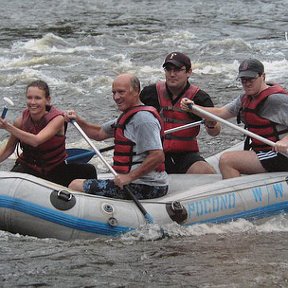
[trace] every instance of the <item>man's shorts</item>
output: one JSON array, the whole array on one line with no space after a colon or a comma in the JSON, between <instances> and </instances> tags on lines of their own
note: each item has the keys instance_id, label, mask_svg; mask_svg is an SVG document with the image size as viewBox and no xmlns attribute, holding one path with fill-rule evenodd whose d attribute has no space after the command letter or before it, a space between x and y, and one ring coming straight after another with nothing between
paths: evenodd
<instances>
[{"instance_id":1,"label":"man's shorts","mask_svg":"<svg viewBox=\"0 0 288 288\"><path fill-rule=\"evenodd\" d=\"M269 172L273 172L288 171L288 157L274 151L260 152L262 151L258 152L257 151L257 156L261 163L261 164L266 171Z\"/></svg>"},{"instance_id":2,"label":"man's shorts","mask_svg":"<svg viewBox=\"0 0 288 288\"><path fill-rule=\"evenodd\" d=\"M121 189L116 185L112 179L101 180L95 179L86 179L83 184L83 189L85 193L102 196L119 199L123 199L132 200L128 192L125 188ZM136 198L140 200L143 199L151 199L161 197L167 194L168 190L168 186L151 186L147 185L131 183L127 185Z\"/></svg>"},{"instance_id":3,"label":"man's shorts","mask_svg":"<svg viewBox=\"0 0 288 288\"><path fill-rule=\"evenodd\" d=\"M165 156L165 169L168 174L185 174L192 164L193 164L198 161L205 161L205 160L199 153L195 152L185 152L183 153L166 153Z\"/></svg>"}]
</instances>

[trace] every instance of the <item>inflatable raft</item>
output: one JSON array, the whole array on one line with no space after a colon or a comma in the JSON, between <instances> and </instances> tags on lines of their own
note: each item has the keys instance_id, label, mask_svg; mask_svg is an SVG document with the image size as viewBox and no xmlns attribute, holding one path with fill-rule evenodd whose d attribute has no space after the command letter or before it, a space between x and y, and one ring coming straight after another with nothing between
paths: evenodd
<instances>
[{"instance_id":1,"label":"inflatable raft","mask_svg":"<svg viewBox=\"0 0 288 288\"><path fill-rule=\"evenodd\" d=\"M63 187L27 174L8 172L0 172L0 230L43 238L55 238L63 240L84 239L89 239L101 236L118 236L123 233L136 229L145 223L145 218L133 201L113 199L76 192ZM215 223L231 221L241 218L252 220L268 217L288 211L288 172L278 172L276 173L265 173L223 180L220 174L208 175L169 175L169 191L167 195L157 199L140 201L144 208L153 217L154 224L163 225L176 222L180 225L191 225L199 223ZM218 164L219 154L208 158L214 166Z\"/></svg>"}]
</instances>

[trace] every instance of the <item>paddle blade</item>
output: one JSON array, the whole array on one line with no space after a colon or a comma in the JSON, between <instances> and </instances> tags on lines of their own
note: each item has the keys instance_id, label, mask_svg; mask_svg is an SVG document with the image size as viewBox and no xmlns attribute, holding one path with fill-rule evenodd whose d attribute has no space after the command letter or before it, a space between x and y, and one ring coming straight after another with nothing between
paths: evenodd
<instances>
[{"instance_id":1,"label":"paddle blade","mask_svg":"<svg viewBox=\"0 0 288 288\"><path fill-rule=\"evenodd\" d=\"M89 162L94 155L96 155L96 153L95 152L88 149L78 148L68 148L70 149L66 149L68 156L66 159L66 163L85 163ZM115 149L114 148L114 145L106 147L105 147L99 150L100 152L100 153Z\"/></svg>"},{"instance_id":2,"label":"paddle blade","mask_svg":"<svg viewBox=\"0 0 288 288\"><path fill-rule=\"evenodd\" d=\"M148 224L153 224L154 222L153 218L150 214L146 213L144 216L145 219Z\"/></svg>"},{"instance_id":3,"label":"paddle blade","mask_svg":"<svg viewBox=\"0 0 288 288\"><path fill-rule=\"evenodd\" d=\"M66 149L68 156L66 159L66 163L86 163L90 161L91 159L95 154L95 152L87 149L77 148L68 148L70 149Z\"/></svg>"}]
</instances>

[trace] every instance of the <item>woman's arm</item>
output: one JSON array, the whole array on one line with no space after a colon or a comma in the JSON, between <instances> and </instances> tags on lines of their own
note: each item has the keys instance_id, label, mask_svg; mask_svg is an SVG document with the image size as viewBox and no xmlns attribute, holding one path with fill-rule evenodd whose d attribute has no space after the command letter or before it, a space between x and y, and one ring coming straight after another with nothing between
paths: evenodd
<instances>
[{"instance_id":1,"label":"woman's arm","mask_svg":"<svg viewBox=\"0 0 288 288\"><path fill-rule=\"evenodd\" d=\"M20 119L18 118L14 124L14 125L1 118L0 119L0 128L4 129L9 132L9 133L23 142L34 147L36 147L50 139L60 131L64 126L64 117L60 115L52 119L37 135L24 131L18 127L20 127Z\"/></svg>"},{"instance_id":2,"label":"woman's arm","mask_svg":"<svg viewBox=\"0 0 288 288\"><path fill-rule=\"evenodd\" d=\"M18 140L15 136L11 135L10 136L5 146L0 152L0 162L2 162L8 158L15 150L16 146L18 142Z\"/></svg>"}]
</instances>

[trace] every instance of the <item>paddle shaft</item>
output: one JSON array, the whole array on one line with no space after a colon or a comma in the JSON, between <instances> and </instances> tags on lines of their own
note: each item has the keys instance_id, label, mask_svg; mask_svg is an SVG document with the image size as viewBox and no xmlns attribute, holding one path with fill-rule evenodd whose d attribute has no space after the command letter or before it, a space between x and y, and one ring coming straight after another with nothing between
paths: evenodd
<instances>
[{"instance_id":1,"label":"paddle shaft","mask_svg":"<svg viewBox=\"0 0 288 288\"><path fill-rule=\"evenodd\" d=\"M71 120L72 123L82 136L86 141L93 149L97 155L101 160L114 176L117 176L117 174L115 170L113 168L105 159L96 147L92 142L88 136L86 134L75 120Z\"/></svg>"},{"instance_id":2,"label":"paddle shaft","mask_svg":"<svg viewBox=\"0 0 288 288\"><path fill-rule=\"evenodd\" d=\"M8 107L6 106L4 106L1 116L2 120L3 119L5 118L8 111Z\"/></svg>"},{"instance_id":3,"label":"paddle shaft","mask_svg":"<svg viewBox=\"0 0 288 288\"><path fill-rule=\"evenodd\" d=\"M200 121L189 123L185 125L169 129L165 131L164 132L165 135L168 134L179 131L186 129L195 127L204 123L204 120L200 120Z\"/></svg>"},{"instance_id":4,"label":"paddle shaft","mask_svg":"<svg viewBox=\"0 0 288 288\"><path fill-rule=\"evenodd\" d=\"M1 117L3 119L5 118L8 111L8 109L7 105L5 105L2 112ZM7 103L12 106L14 106L14 105L13 101L9 98L8 97L4 97L3 100Z\"/></svg>"},{"instance_id":5,"label":"paddle shaft","mask_svg":"<svg viewBox=\"0 0 288 288\"><path fill-rule=\"evenodd\" d=\"M113 168L105 159L96 147L82 129L79 125L75 120L71 120L72 123L79 132L90 146L92 147L95 152L101 160L114 176L117 176L117 173ZM128 191L129 195L135 203L141 212L148 223L153 223L153 219L152 218L145 209L135 196L128 186L125 186L125 189Z\"/></svg>"},{"instance_id":6,"label":"paddle shaft","mask_svg":"<svg viewBox=\"0 0 288 288\"><path fill-rule=\"evenodd\" d=\"M165 131L164 132L165 135L175 132L190 128L195 127L204 123L204 120L199 121L190 123L189 123L185 125L169 129ZM68 164L68 162L80 160L86 157L90 159L87 162L96 154L94 153L96 152L88 150L84 152L81 152L77 155L70 156L66 159ZM99 150L100 153L108 151L114 149L115 145L111 145L111 146L106 147ZM89 158L90 156L91 158Z\"/></svg>"},{"instance_id":7,"label":"paddle shaft","mask_svg":"<svg viewBox=\"0 0 288 288\"><path fill-rule=\"evenodd\" d=\"M272 141L256 134L250 131L236 125L232 123L205 110L204 110L198 106L189 104L188 106L192 111L194 110L202 114L203 115L208 117L214 120L222 123L232 128L241 132L246 135L256 139L272 147L275 147L275 142ZM280 153L287 157L288 155L285 153L278 152Z\"/></svg>"}]
</instances>

